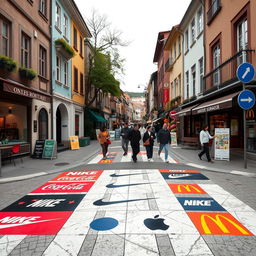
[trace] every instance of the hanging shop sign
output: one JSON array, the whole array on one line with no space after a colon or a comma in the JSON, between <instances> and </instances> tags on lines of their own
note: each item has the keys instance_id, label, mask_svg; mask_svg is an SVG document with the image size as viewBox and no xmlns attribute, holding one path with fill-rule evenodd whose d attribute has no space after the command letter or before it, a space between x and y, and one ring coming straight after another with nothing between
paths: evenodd
<instances>
[{"instance_id":1,"label":"hanging shop sign","mask_svg":"<svg viewBox=\"0 0 256 256\"><path fill-rule=\"evenodd\" d=\"M230 157L230 129L228 128L215 128L215 138L214 143L215 159L218 160L225 160L229 161Z\"/></svg>"}]
</instances>

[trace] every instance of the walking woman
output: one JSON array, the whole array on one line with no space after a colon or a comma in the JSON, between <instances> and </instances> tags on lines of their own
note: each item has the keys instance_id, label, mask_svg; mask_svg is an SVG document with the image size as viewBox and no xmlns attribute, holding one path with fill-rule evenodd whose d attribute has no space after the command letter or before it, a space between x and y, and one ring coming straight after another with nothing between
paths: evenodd
<instances>
[{"instance_id":1,"label":"walking woman","mask_svg":"<svg viewBox=\"0 0 256 256\"><path fill-rule=\"evenodd\" d=\"M211 136L208 131L208 125L205 125L201 131L200 134L200 141L201 145L203 148L203 150L198 154L198 158L199 157L201 161L203 159L201 159L204 154L206 154L206 155L208 162L214 163L213 162L211 159L209 151L209 140L215 138L215 136Z\"/></svg>"},{"instance_id":2,"label":"walking woman","mask_svg":"<svg viewBox=\"0 0 256 256\"><path fill-rule=\"evenodd\" d=\"M108 151L108 147L109 143L108 142L110 137L109 132L108 132L106 127L104 125L101 129L99 134L98 135L98 140L102 148L103 160L107 159L106 158L107 153Z\"/></svg>"},{"instance_id":3,"label":"walking woman","mask_svg":"<svg viewBox=\"0 0 256 256\"><path fill-rule=\"evenodd\" d=\"M146 148L147 155L148 161L154 162L153 161L153 151L154 139L156 138L155 135L152 130L152 126L148 126L145 133L144 133L143 137L143 141L144 145Z\"/></svg>"}]
</instances>

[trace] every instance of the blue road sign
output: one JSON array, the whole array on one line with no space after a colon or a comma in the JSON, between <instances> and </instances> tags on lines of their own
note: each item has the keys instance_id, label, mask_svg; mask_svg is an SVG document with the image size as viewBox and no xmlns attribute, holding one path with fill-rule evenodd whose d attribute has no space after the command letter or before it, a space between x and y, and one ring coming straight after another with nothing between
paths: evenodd
<instances>
[{"instance_id":1,"label":"blue road sign","mask_svg":"<svg viewBox=\"0 0 256 256\"><path fill-rule=\"evenodd\" d=\"M254 67L249 63L245 62L238 66L237 71L237 76L240 81L244 83L248 83L253 80L255 73Z\"/></svg>"},{"instance_id":2,"label":"blue road sign","mask_svg":"<svg viewBox=\"0 0 256 256\"><path fill-rule=\"evenodd\" d=\"M241 92L240 93L238 97L238 103L241 108L245 110L251 109L254 106L255 102L255 95L252 91L248 90L244 90Z\"/></svg>"}]
</instances>

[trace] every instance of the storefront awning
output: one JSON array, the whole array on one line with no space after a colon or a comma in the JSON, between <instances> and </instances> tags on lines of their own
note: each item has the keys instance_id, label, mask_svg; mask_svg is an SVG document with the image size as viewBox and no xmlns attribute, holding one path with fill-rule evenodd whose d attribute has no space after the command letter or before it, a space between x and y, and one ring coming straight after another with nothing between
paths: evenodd
<instances>
[{"instance_id":1,"label":"storefront awning","mask_svg":"<svg viewBox=\"0 0 256 256\"><path fill-rule=\"evenodd\" d=\"M185 108L180 111L176 113L176 116L180 116L179 117L191 115L191 113L192 109L198 106L198 103L197 105L193 105L189 107Z\"/></svg>"},{"instance_id":2,"label":"storefront awning","mask_svg":"<svg viewBox=\"0 0 256 256\"><path fill-rule=\"evenodd\" d=\"M217 111L217 110L231 108L233 105L232 101L234 97L236 97L237 96L239 92L237 92L226 96L209 101L202 103L193 109L192 112L193 115L200 114L208 112Z\"/></svg>"},{"instance_id":3,"label":"storefront awning","mask_svg":"<svg viewBox=\"0 0 256 256\"><path fill-rule=\"evenodd\" d=\"M103 117L97 113L91 110L88 110L89 115L92 120L96 122L107 122L107 120Z\"/></svg>"}]
</instances>

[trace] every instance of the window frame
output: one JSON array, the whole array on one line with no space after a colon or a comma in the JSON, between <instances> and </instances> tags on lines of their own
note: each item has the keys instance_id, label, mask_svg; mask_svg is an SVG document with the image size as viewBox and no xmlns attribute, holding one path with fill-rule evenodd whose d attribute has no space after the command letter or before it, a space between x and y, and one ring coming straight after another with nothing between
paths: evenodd
<instances>
[{"instance_id":1,"label":"window frame","mask_svg":"<svg viewBox=\"0 0 256 256\"><path fill-rule=\"evenodd\" d=\"M74 92L78 93L78 70L74 65L73 69L74 75Z\"/></svg>"},{"instance_id":2,"label":"window frame","mask_svg":"<svg viewBox=\"0 0 256 256\"><path fill-rule=\"evenodd\" d=\"M203 10L202 6L201 6L198 11L197 14L197 23L198 35L199 35L203 32L204 28L204 23ZM201 19L201 23L200 21Z\"/></svg>"},{"instance_id":3,"label":"window frame","mask_svg":"<svg viewBox=\"0 0 256 256\"><path fill-rule=\"evenodd\" d=\"M84 95L84 77L83 73L80 72L80 82L79 80L80 86L80 94L83 95Z\"/></svg>"},{"instance_id":4,"label":"window frame","mask_svg":"<svg viewBox=\"0 0 256 256\"><path fill-rule=\"evenodd\" d=\"M193 44L196 40L196 29L195 18L193 18L190 25L191 37L191 45L193 45Z\"/></svg>"},{"instance_id":5,"label":"window frame","mask_svg":"<svg viewBox=\"0 0 256 256\"><path fill-rule=\"evenodd\" d=\"M64 63L64 86L69 87L68 81L69 83L68 78L69 80L68 72L69 64L67 60L65 60Z\"/></svg>"},{"instance_id":6,"label":"window frame","mask_svg":"<svg viewBox=\"0 0 256 256\"><path fill-rule=\"evenodd\" d=\"M31 68L31 37L27 35L23 30L21 33L21 42L20 51L20 60L21 66L27 68ZM24 41L24 39L27 40L28 44L28 49L25 48L25 45L23 45ZM27 55L27 63L24 62L26 62L25 57L26 53Z\"/></svg>"},{"instance_id":7,"label":"window frame","mask_svg":"<svg viewBox=\"0 0 256 256\"><path fill-rule=\"evenodd\" d=\"M47 50L41 45L39 45L39 75L45 78L47 77Z\"/></svg>"},{"instance_id":8,"label":"window frame","mask_svg":"<svg viewBox=\"0 0 256 256\"><path fill-rule=\"evenodd\" d=\"M195 64L191 67L191 71L192 85L192 96L195 96L196 94L196 64Z\"/></svg>"},{"instance_id":9,"label":"window frame","mask_svg":"<svg viewBox=\"0 0 256 256\"><path fill-rule=\"evenodd\" d=\"M47 0L40 0L39 3L39 11L42 15L46 17L47 15L47 7L46 9L47 4ZM42 3L44 3L44 9L42 9Z\"/></svg>"},{"instance_id":10,"label":"window frame","mask_svg":"<svg viewBox=\"0 0 256 256\"><path fill-rule=\"evenodd\" d=\"M187 100L189 97L189 71L188 69L185 73L186 81L186 86Z\"/></svg>"},{"instance_id":11,"label":"window frame","mask_svg":"<svg viewBox=\"0 0 256 256\"><path fill-rule=\"evenodd\" d=\"M199 78L199 85L200 93L202 93L204 88L203 89L204 83L203 84L204 70L204 57L201 57L198 61Z\"/></svg>"},{"instance_id":12,"label":"window frame","mask_svg":"<svg viewBox=\"0 0 256 256\"><path fill-rule=\"evenodd\" d=\"M0 17L0 39L1 37L0 46L0 55L1 55L5 56L10 57L11 53L10 48L11 50L11 23L10 21L6 19L1 16ZM3 31L3 24L6 24L7 26L7 36L5 36L5 39L7 43L6 52L4 52L3 45L4 47L3 38L4 38Z\"/></svg>"},{"instance_id":13,"label":"window frame","mask_svg":"<svg viewBox=\"0 0 256 256\"><path fill-rule=\"evenodd\" d=\"M55 13L56 17L55 21L55 25L61 32L61 8L57 2L56 3L56 11ZM59 9L59 14L58 12Z\"/></svg>"},{"instance_id":14,"label":"window frame","mask_svg":"<svg viewBox=\"0 0 256 256\"><path fill-rule=\"evenodd\" d=\"M63 34L64 32L64 37L68 38L68 18L66 14L64 14L64 19L63 30L64 28Z\"/></svg>"},{"instance_id":15,"label":"window frame","mask_svg":"<svg viewBox=\"0 0 256 256\"><path fill-rule=\"evenodd\" d=\"M77 46L77 38L78 32L77 34L77 30L73 25L73 48L77 51L78 51Z\"/></svg>"},{"instance_id":16,"label":"window frame","mask_svg":"<svg viewBox=\"0 0 256 256\"><path fill-rule=\"evenodd\" d=\"M60 83L61 83L61 56L57 55L56 56L56 81ZM59 61L59 66L58 64Z\"/></svg>"},{"instance_id":17,"label":"window frame","mask_svg":"<svg viewBox=\"0 0 256 256\"><path fill-rule=\"evenodd\" d=\"M189 35L188 28L185 32L185 51L186 53L189 49Z\"/></svg>"},{"instance_id":18,"label":"window frame","mask_svg":"<svg viewBox=\"0 0 256 256\"><path fill-rule=\"evenodd\" d=\"M80 53L79 53L82 58L83 56L83 40L82 36L79 36L80 40L80 45L79 50L80 48Z\"/></svg>"}]
</instances>

